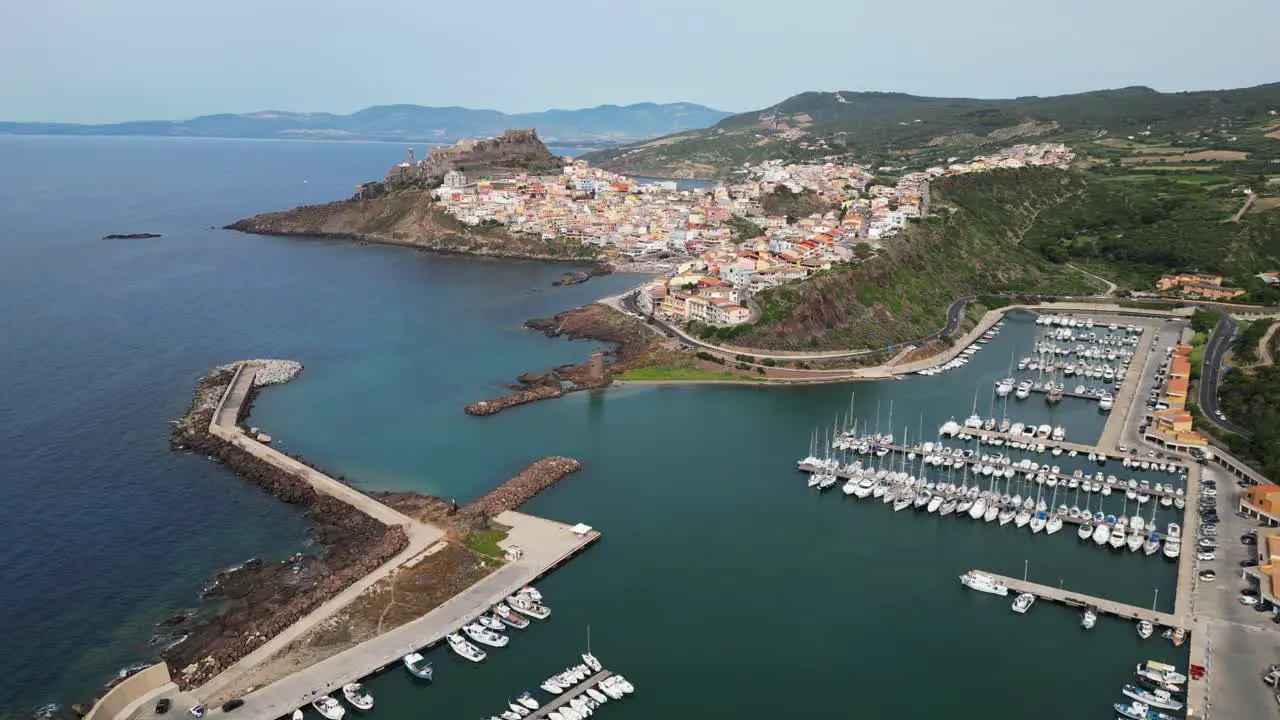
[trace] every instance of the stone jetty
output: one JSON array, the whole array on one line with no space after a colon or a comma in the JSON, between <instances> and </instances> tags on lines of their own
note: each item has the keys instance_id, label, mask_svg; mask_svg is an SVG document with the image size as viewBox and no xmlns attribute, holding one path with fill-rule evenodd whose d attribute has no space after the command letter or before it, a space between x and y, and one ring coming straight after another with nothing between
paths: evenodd
<instances>
[{"instance_id":1,"label":"stone jetty","mask_svg":"<svg viewBox=\"0 0 1280 720\"><path fill-rule=\"evenodd\" d=\"M514 510L531 498L565 477L581 469L581 463L577 459L563 456L549 456L538 460L504 483L462 509L459 513L462 517L458 524L462 526L473 525L478 528L484 527L488 520L506 511Z\"/></svg>"},{"instance_id":2,"label":"stone jetty","mask_svg":"<svg viewBox=\"0 0 1280 720\"><path fill-rule=\"evenodd\" d=\"M470 415L477 416L485 416L494 414L511 407L541 400L559 398L565 394L565 390L551 386L540 386L490 400L483 400L471 403L465 407L465 412Z\"/></svg>"}]
</instances>

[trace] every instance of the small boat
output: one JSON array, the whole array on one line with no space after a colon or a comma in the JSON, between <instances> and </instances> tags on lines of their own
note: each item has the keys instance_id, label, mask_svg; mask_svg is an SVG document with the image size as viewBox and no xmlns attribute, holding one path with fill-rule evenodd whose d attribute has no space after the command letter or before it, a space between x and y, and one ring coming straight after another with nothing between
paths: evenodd
<instances>
[{"instance_id":1,"label":"small boat","mask_svg":"<svg viewBox=\"0 0 1280 720\"><path fill-rule=\"evenodd\" d=\"M1087 540L1091 538L1094 531L1094 526L1092 522L1086 519L1078 528L1078 535L1081 540Z\"/></svg>"},{"instance_id":2,"label":"small boat","mask_svg":"<svg viewBox=\"0 0 1280 720\"><path fill-rule=\"evenodd\" d=\"M415 677L429 681L433 679L433 668L431 663L426 661L423 655L417 652L412 652L402 657L402 662L407 670Z\"/></svg>"},{"instance_id":3,"label":"small boat","mask_svg":"<svg viewBox=\"0 0 1280 720\"><path fill-rule=\"evenodd\" d=\"M1130 706L1126 706L1122 703L1117 703L1113 705L1114 709L1124 718L1130 718L1133 720L1175 720L1172 716L1152 710L1146 704L1139 701L1134 701Z\"/></svg>"},{"instance_id":4,"label":"small boat","mask_svg":"<svg viewBox=\"0 0 1280 720\"><path fill-rule=\"evenodd\" d=\"M541 603L543 599L542 594L532 586L524 586L517 594L528 598L537 603Z\"/></svg>"},{"instance_id":5,"label":"small boat","mask_svg":"<svg viewBox=\"0 0 1280 720\"><path fill-rule=\"evenodd\" d=\"M1175 647L1180 647L1184 644L1186 635L1186 629L1179 627L1172 629L1169 635L1169 639Z\"/></svg>"},{"instance_id":6,"label":"small boat","mask_svg":"<svg viewBox=\"0 0 1280 720\"><path fill-rule=\"evenodd\" d=\"M530 692L525 691L517 698L517 702L529 710L534 710L538 709L540 705Z\"/></svg>"},{"instance_id":7,"label":"small boat","mask_svg":"<svg viewBox=\"0 0 1280 720\"><path fill-rule=\"evenodd\" d=\"M602 669L602 665L594 655L588 652L582 654L582 659L589 669L594 672L600 672Z\"/></svg>"},{"instance_id":8,"label":"small boat","mask_svg":"<svg viewBox=\"0 0 1280 720\"><path fill-rule=\"evenodd\" d=\"M1028 593L1022 593L1016 597L1012 604L1011 608L1015 613L1024 614L1031 608L1035 601L1035 595Z\"/></svg>"},{"instance_id":9,"label":"small boat","mask_svg":"<svg viewBox=\"0 0 1280 720\"><path fill-rule=\"evenodd\" d=\"M311 702L312 707L324 717L328 720L341 720L345 714L345 709L334 697L327 695L321 695Z\"/></svg>"},{"instance_id":10,"label":"small boat","mask_svg":"<svg viewBox=\"0 0 1280 720\"><path fill-rule=\"evenodd\" d=\"M472 640L481 644L497 648L504 647L510 642L510 637L504 634L493 631L477 623L471 623L462 628L463 632Z\"/></svg>"},{"instance_id":11,"label":"small boat","mask_svg":"<svg viewBox=\"0 0 1280 720\"><path fill-rule=\"evenodd\" d=\"M965 586L978 591L1003 596L1007 596L1008 592L1008 588L991 576L980 572L971 570L964 575L960 576L960 580Z\"/></svg>"},{"instance_id":12,"label":"small boat","mask_svg":"<svg viewBox=\"0 0 1280 720\"><path fill-rule=\"evenodd\" d=\"M494 615L505 625L519 629L527 628L529 625L529 620L518 614L513 612L504 604L499 604L493 610Z\"/></svg>"},{"instance_id":13,"label":"small boat","mask_svg":"<svg viewBox=\"0 0 1280 720\"><path fill-rule=\"evenodd\" d=\"M375 701L371 695L359 682L346 684L342 688L343 695L349 704L359 710L366 711L372 709Z\"/></svg>"},{"instance_id":14,"label":"small boat","mask_svg":"<svg viewBox=\"0 0 1280 720\"><path fill-rule=\"evenodd\" d=\"M543 690L554 695L559 695L564 691L565 687L553 678L550 678L539 685Z\"/></svg>"},{"instance_id":15,"label":"small boat","mask_svg":"<svg viewBox=\"0 0 1280 720\"><path fill-rule=\"evenodd\" d=\"M512 609L522 614L538 620L544 620L549 618L551 614L550 609L531 599L517 594L508 597L507 602Z\"/></svg>"},{"instance_id":16,"label":"small boat","mask_svg":"<svg viewBox=\"0 0 1280 720\"><path fill-rule=\"evenodd\" d=\"M1137 633L1140 638L1145 639L1149 638L1154 633L1154 625L1149 621L1144 619L1137 623Z\"/></svg>"},{"instance_id":17,"label":"small boat","mask_svg":"<svg viewBox=\"0 0 1280 720\"><path fill-rule=\"evenodd\" d=\"M486 628L496 632L504 632L506 627L500 619L490 614L485 614L478 617L478 622Z\"/></svg>"},{"instance_id":18,"label":"small boat","mask_svg":"<svg viewBox=\"0 0 1280 720\"><path fill-rule=\"evenodd\" d=\"M1091 608L1086 608L1082 615L1081 625L1083 629L1089 630L1095 626L1098 618L1097 613Z\"/></svg>"},{"instance_id":19,"label":"small boat","mask_svg":"<svg viewBox=\"0 0 1280 720\"><path fill-rule=\"evenodd\" d=\"M304 714L301 708L296 708L291 715L291 720L304 720Z\"/></svg>"},{"instance_id":20,"label":"small boat","mask_svg":"<svg viewBox=\"0 0 1280 720\"><path fill-rule=\"evenodd\" d=\"M484 660L486 656L485 652L470 643L458 634L454 633L447 636L447 641L451 649L458 655L463 658L472 662L480 662Z\"/></svg>"},{"instance_id":21,"label":"small boat","mask_svg":"<svg viewBox=\"0 0 1280 720\"><path fill-rule=\"evenodd\" d=\"M519 717L527 717L532 711L531 709L522 705L508 701L508 707Z\"/></svg>"},{"instance_id":22,"label":"small boat","mask_svg":"<svg viewBox=\"0 0 1280 720\"><path fill-rule=\"evenodd\" d=\"M521 720L524 716L514 710L507 710L500 712L499 717L503 720ZM521 709L528 713L527 709L521 708Z\"/></svg>"},{"instance_id":23,"label":"small boat","mask_svg":"<svg viewBox=\"0 0 1280 720\"><path fill-rule=\"evenodd\" d=\"M1173 698L1167 691L1159 690L1149 691L1143 688L1127 683L1122 689L1124 695L1147 705L1158 708L1177 711L1183 707L1183 703Z\"/></svg>"},{"instance_id":24,"label":"small boat","mask_svg":"<svg viewBox=\"0 0 1280 720\"><path fill-rule=\"evenodd\" d=\"M1160 683L1179 685L1186 683L1188 679L1186 675L1178 672L1174 666L1149 659L1146 663L1137 665L1134 673L1139 677L1145 678Z\"/></svg>"}]
</instances>

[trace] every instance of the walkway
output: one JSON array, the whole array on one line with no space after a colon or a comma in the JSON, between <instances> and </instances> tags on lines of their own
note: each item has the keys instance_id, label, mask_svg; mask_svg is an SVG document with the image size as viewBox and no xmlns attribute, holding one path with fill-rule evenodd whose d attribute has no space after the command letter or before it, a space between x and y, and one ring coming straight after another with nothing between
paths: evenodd
<instances>
[{"instance_id":1,"label":"walkway","mask_svg":"<svg viewBox=\"0 0 1280 720\"><path fill-rule=\"evenodd\" d=\"M508 510L496 517L496 521L511 528L507 539L499 544L507 549L517 546L522 550L522 557L509 563L423 616L244 696L245 705L233 715L244 720L266 720L286 716L321 694L332 692L347 683L359 680L386 666L398 663L405 654L442 642L445 637L518 590L554 569L599 539L600 533L593 530L579 536L567 525ZM513 633L512 642L520 643L521 633ZM485 648L485 652L502 653L502 649ZM537 621L532 621L531 631L536 631ZM221 715L219 711L211 710L209 715Z\"/></svg>"},{"instance_id":2,"label":"walkway","mask_svg":"<svg viewBox=\"0 0 1280 720\"><path fill-rule=\"evenodd\" d=\"M1167 627L1182 627L1182 620L1178 616L1122 603L1103 598L1075 592L984 571L977 571L990 576L1001 582L1013 593L1030 593L1040 599L1063 603L1070 607L1086 608L1091 607L1100 613L1137 621L1145 619L1157 625Z\"/></svg>"}]
</instances>

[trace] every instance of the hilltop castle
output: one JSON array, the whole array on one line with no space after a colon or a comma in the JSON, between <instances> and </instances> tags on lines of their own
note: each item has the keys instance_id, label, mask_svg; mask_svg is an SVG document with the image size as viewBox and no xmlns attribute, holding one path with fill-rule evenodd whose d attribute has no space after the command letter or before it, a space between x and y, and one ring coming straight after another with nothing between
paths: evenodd
<instances>
[{"instance_id":1,"label":"hilltop castle","mask_svg":"<svg viewBox=\"0 0 1280 720\"><path fill-rule=\"evenodd\" d=\"M413 149L409 150L408 160L391 167L384 181L386 185L393 187L419 181L434 182L442 179L449 172L494 176L522 172L536 173L557 171L564 163L552 154L540 140L534 129L510 129L497 137L461 140L451 146L430 148L426 159L415 160Z\"/></svg>"}]
</instances>

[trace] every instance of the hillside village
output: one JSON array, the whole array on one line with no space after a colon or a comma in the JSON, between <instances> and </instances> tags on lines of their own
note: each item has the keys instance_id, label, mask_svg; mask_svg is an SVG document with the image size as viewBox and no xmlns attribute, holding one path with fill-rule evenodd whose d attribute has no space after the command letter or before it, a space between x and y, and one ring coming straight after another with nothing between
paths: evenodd
<instances>
[{"instance_id":1,"label":"hillside village","mask_svg":"<svg viewBox=\"0 0 1280 720\"><path fill-rule=\"evenodd\" d=\"M573 241L600 246L626 258L647 258L666 253L679 259L674 271L646 285L637 299L641 309L674 320L719 325L741 324L752 320L749 297L765 288L801 278L839 263L864 261L912 220L929 214L928 185L934 178L1006 168L1033 166L1067 167L1075 155L1063 144L1015 145L991 154L901 175L893 185L875 183L876 171L856 163L831 161L820 164L788 164L775 160L743 167L727 184L683 190L673 181L641 182L594 167L581 160L568 160L559 175L537 175L526 172L471 174L453 168L443 173L436 197L445 210L467 226L500 225L515 233L532 234L547 240ZM806 207L820 209L801 216L769 212L777 199L803 198Z\"/></svg>"}]
</instances>

